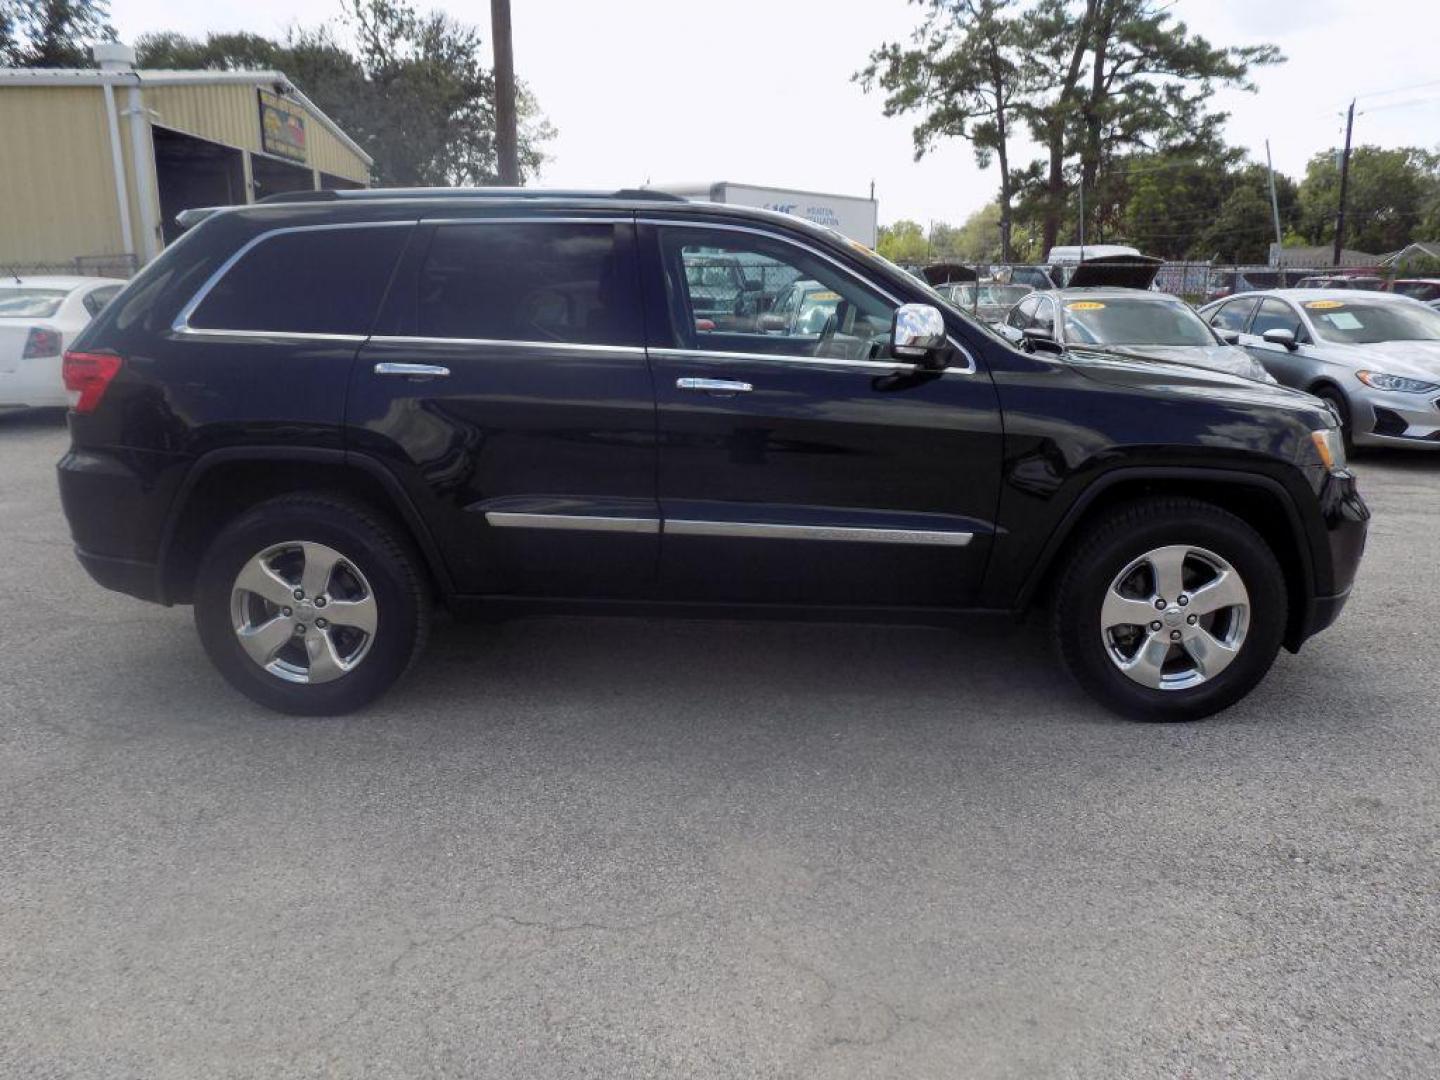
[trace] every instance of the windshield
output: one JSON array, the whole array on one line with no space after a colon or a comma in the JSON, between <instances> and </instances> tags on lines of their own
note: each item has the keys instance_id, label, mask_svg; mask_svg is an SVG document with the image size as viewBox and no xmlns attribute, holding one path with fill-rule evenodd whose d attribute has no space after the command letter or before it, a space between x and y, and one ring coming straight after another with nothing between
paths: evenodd
<instances>
[{"instance_id":1,"label":"windshield","mask_svg":"<svg viewBox=\"0 0 1440 1080\"><path fill-rule=\"evenodd\" d=\"M68 294L68 290L5 287L0 289L0 318L46 318L54 316Z\"/></svg>"},{"instance_id":2,"label":"windshield","mask_svg":"<svg viewBox=\"0 0 1440 1080\"><path fill-rule=\"evenodd\" d=\"M1076 344L1117 345L1214 346L1216 340L1206 325L1192 309L1180 301L1136 300L1108 297L1102 300L1071 300L1064 304L1064 331L1066 339Z\"/></svg>"},{"instance_id":3,"label":"windshield","mask_svg":"<svg viewBox=\"0 0 1440 1080\"><path fill-rule=\"evenodd\" d=\"M1397 294L1424 301L1428 301L1440 298L1440 282L1418 281L1396 281L1393 286L1393 291Z\"/></svg>"},{"instance_id":4,"label":"windshield","mask_svg":"<svg viewBox=\"0 0 1440 1080\"><path fill-rule=\"evenodd\" d=\"M1359 300L1317 300L1304 303L1304 307L1313 324L1320 339L1328 342L1357 344L1407 340L1440 340L1440 315L1419 305L1402 302L1378 302Z\"/></svg>"},{"instance_id":5,"label":"windshield","mask_svg":"<svg viewBox=\"0 0 1440 1080\"><path fill-rule=\"evenodd\" d=\"M952 294L954 302L962 306L1010 307L1033 291L1030 287L1022 285L991 285L987 284L978 286L972 284L954 287Z\"/></svg>"}]
</instances>

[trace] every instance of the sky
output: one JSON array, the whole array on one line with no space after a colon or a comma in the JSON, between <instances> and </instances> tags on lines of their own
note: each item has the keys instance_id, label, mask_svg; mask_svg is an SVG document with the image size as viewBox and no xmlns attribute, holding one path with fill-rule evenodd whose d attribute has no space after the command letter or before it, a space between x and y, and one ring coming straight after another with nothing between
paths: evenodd
<instances>
[{"instance_id":1,"label":"sky","mask_svg":"<svg viewBox=\"0 0 1440 1080\"><path fill-rule=\"evenodd\" d=\"M997 171L978 169L967 143L952 140L915 162L909 117L884 118L878 95L866 95L852 77L879 43L907 39L921 14L908 0L610 0L511 0L516 69L556 129L539 185L603 189L654 183L724 180L842 194L867 194L873 181L882 224L901 218L960 223L998 190ZM1268 137L1276 169L1298 178L1311 154L1342 144L1345 106L1358 96L1354 143L1440 149L1440 71L1434 42L1440 38L1440 0L1173 0L1174 15L1217 45L1278 44L1287 63L1256 72L1257 93L1219 92L1213 106L1231 114L1226 137L1262 162ZM112 21L125 42L151 31L174 30L190 34L242 30L282 36L289 26L336 23L341 0L207 0L203 4L177 5L171 0L112 0ZM421 9L437 6L489 33L489 4L481 0L416 0ZM1012 149L1012 162L1023 163L1039 154L1023 141Z\"/></svg>"}]
</instances>

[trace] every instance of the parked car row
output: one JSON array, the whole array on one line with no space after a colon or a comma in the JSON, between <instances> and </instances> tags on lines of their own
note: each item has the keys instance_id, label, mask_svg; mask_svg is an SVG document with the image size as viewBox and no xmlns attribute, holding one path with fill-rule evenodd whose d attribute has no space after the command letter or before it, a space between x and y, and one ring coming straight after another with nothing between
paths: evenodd
<instances>
[{"instance_id":1,"label":"parked car row","mask_svg":"<svg viewBox=\"0 0 1440 1080\"><path fill-rule=\"evenodd\" d=\"M70 401L62 380L62 355L76 336L124 286L123 280L86 277L31 276L0 279L0 412L18 409L64 407Z\"/></svg>"},{"instance_id":2,"label":"parked car row","mask_svg":"<svg viewBox=\"0 0 1440 1080\"><path fill-rule=\"evenodd\" d=\"M1327 402L1339 418L1347 444L1440 448L1440 301L1420 302L1422 279L1403 279L1398 293L1346 287L1328 290L1307 288L1250 292L1213 302L1197 312L1178 297L1137 288L1070 288L1026 293L1002 313L973 301L985 284L951 285L942 294L962 310L992 324L1013 343L1034 351L1103 353L1200 367L1307 391Z\"/></svg>"}]
</instances>

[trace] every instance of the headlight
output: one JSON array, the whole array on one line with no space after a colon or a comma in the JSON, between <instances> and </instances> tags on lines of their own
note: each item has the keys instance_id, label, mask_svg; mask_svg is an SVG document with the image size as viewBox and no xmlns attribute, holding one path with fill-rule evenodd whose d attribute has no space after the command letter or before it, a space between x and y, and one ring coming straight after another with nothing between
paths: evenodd
<instances>
[{"instance_id":1,"label":"headlight","mask_svg":"<svg viewBox=\"0 0 1440 1080\"><path fill-rule=\"evenodd\" d=\"M1361 370L1356 373L1358 378L1368 386L1379 390L1412 393L1423 393L1440 390L1439 384L1383 373Z\"/></svg>"},{"instance_id":2,"label":"headlight","mask_svg":"<svg viewBox=\"0 0 1440 1080\"><path fill-rule=\"evenodd\" d=\"M1327 470L1333 471L1345 468L1346 462L1344 442L1341 430L1338 427L1311 431L1311 438L1318 455Z\"/></svg>"}]
</instances>

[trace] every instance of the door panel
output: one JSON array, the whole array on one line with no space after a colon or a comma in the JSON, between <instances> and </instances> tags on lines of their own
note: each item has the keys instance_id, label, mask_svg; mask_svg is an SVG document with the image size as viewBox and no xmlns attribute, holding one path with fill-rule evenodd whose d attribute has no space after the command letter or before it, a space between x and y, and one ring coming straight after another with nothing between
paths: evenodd
<instances>
[{"instance_id":1,"label":"door panel","mask_svg":"<svg viewBox=\"0 0 1440 1080\"><path fill-rule=\"evenodd\" d=\"M662 540L662 589L674 599L734 602L962 607L973 602L992 542L1000 465L1001 433L995 390L985 372L955 370L929 373L890 359L860 328L887 321L894 302L818 253L792 249L782 240L669 226L641 227L648 297L666 300L650 307L651 347L661 441L658 489L665 525ZM825 335L803 342L810 355L794 355L796 342L754 334L749 351L715 349L716 339L687 331L694 325L683 302L683 251L728 249L752 258L762 255L793 262L804 278L818 280L843 296ZM729 332L722 343L732 347L743 334ZM705 389L713 381L732 388Z\"/></svg>"},{"instance_id":2,"label":"door panel","mask_svg":"<svg viewBox=\"0 0 1440 1080\"><path fill-rule=\"evenodd\" d=\"M387 312L386 332L365 343L356 366L349 399L349 446L389 464L430 522L460 592L522 596L630 597L648 595L655 581L659 539L653 389L641 337L632 224L609 222L491 222L439 225L425 253L401 269L399 310ZM424 365L447 374L383 374L384 365Z\"/></svg>"}]
</instances>

